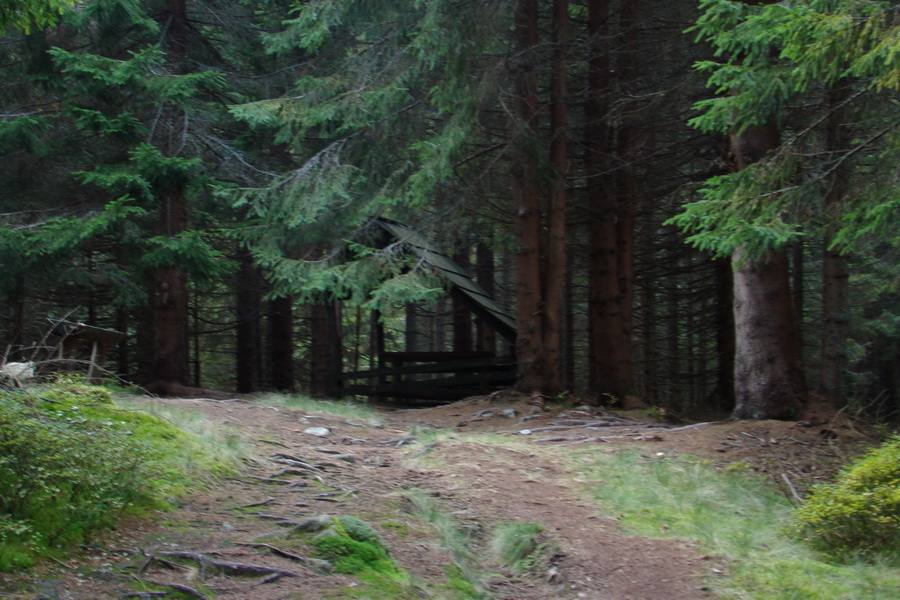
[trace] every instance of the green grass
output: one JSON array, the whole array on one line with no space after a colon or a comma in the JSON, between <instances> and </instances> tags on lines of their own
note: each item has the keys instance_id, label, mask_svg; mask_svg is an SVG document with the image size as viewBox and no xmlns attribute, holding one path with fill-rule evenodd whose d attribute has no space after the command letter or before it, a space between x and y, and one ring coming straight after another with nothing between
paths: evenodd
<instances>
[{"instance_id":1,"label":"green grass","mask_svg":"<svg viewBox=\"0 0 900 600\"><path fill-rule=\"evenodd\" d=\"M123 410L142 412L166 421L195 438L210 455L216 456L218 461L227 465L233 465L250 456L251 451L238 428L230 425L215 422L209 419L201 410L163 405L156 400L148 397L124 396L115 396L115 404Z\"/></svg>"},{"instance_id":2,"label":"green grass","mask_svg":"<svg viewBox=\"0 0 900 600\"><path fill-rule=\"evenodd\" d=\"M366 404L352 399L340 400L329 400L315 399L300 395L274 394L267 394L251 400L261 404L281 406L310 412L327 414L372 425L379 425L382 421L381 415L377 410Z\"/></svg>"},{"instance_id":3,"label":"green grass","mask_svg":"<svg viewBox=\"0 0 900 600\"><path fill-rule=\"evenodd\" d=\"M859 600L865 598L884 600L900 598L900 570L889 564L874 562L831 561L787 534L786 530L793 518L793 508L787 500L764 484L739 473L721 473L701 462L682 458L645 456L637 452L599 453L595 451L578 450L570 452L576 468L583 474L589 495L608 509L629 530L648 536L685 538L698 542L705 551L727 566L724 574L712 583L723 598L746 600Z\"/></svg>"},{"instance_id":4,"label":"green grass","mask_svg":"<svg viewBox=\"0 0 900 600\"><path fill-rule=\"evenodd\" d=\"M494 530L489 545L489 555L499 564L517 574L527 573L537 571L545 565L547 557L552 553L551 548L543 538L543 529L541 525L535 523L519 522L500 523Z\"/></svg>"}]
</instances>

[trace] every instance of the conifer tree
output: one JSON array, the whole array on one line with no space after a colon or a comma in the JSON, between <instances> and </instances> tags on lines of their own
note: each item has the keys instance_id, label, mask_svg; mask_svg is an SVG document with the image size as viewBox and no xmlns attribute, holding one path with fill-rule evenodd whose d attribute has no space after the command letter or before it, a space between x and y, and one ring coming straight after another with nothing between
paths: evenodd
<instances>
[{"instance_id":1,"label":"conifer tree","mask_svg":"<svg viewBox=\"0 0 900 600\"><path fill-rule=\"evenodd\" d=\"M747 263L769 269L788 243L800 237L814 223L829 229L829 248L845 251L868 236L884 236L896 225L897 189L893 175L897 156L896 111L888 95L900 87L900 69L892 58L898 52L896 4L870 0L809 0L788 4L734 2L727 0L703 0L704 13L696 25L700 35L712 43L726 62L701 62L700 68L710 73L709 85L729 94L698 104L704 114L693 122L704 130L732 131L741 146L735 153L745 168L710 181L702 200L694 203L674 221L694 233L691 240L697 246L723 254L739 252L737 275ZM790 110L790 102L844 86L851 80L858 91L842 102L841 111L865 105L867 116L855 112L854 141L841 149L820 146L830 119L827 113L800 121ZM741 331L739 322L737 386L744 386L735 414L760 418L787 416L795 406L781 404L799 395L797 385L775 394L751 380L741 382L741 350ZM741 314L748 304L736 303L736 321L746 320L752 330L771 316L765 303L755 306L756 315ZM785 140L776 143L767 135L776 119L785 124ZM771 336L763 345L776 348L785 338ZM790 373L796 367L772 363ZM816 210L826 198L827 212Z\"/></svg>"}]
</instances>

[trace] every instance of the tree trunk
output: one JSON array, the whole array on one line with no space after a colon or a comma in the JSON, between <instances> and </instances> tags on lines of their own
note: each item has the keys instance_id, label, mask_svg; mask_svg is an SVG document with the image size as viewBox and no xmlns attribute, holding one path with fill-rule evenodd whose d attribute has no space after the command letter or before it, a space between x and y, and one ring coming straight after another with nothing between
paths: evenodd
<instances>
[{"instance_id":1,"label":"tree trunk","mask_svg":"<svg viewBox=\"0 0 900 600\"><path fill-rule=\"evenodd\" d=\"M828 178L829 186L824 198L824 210L826 221L823 252L822 337L820 391L827 403L835 409L846 405L845 390L847 363L847 341L849 330L849 275L846 255L840 247L834 244L834 235L838 227L835 223L835 216L847 193L847 170L843 163L838 163ZM830 152L838 152L846 148L849 135L846 129L846 111L842 105L849 95L850 89L846 82L839 82L839 87L829 93L828 102L830 111L826 132L826 149Z\"/></svg>"},{"instance_id":2,"label":"tree trunk","mask_svg":"<svg viewBox=\"0 0 900 600\"><path fill-rule=\"evenodd\" d=\"M478 243L476 249L476 273L477 281L490 297L494 297L495 291L495 284L494 251L488 243ZM476 322L476 350L496 352L496 333L492 327L480 318Z\"/></svg>"},{"instance_id":3,"label":"tree trunk","mask_svg":"<svg viewBox=\"0 0 900 600\"><path fill-rule=\"evenodd\" d=\"M753 260L745 259L739 250L734 257L734 304L736 339L735 384L736 405L733 416L739 419L797 419L805 401L805 383L795 336L795 328L790 292L788 260L784 253L776 252Z\"/></svg>"},{"instance_id":4,"label":"tree trunk","mask_svg":"<svg viewBox=\"0 0 900 600\"><path fill-rule=\"evenodd\" d=\"M734 313L736 340L735 365L735 408L733 416L740 419L796 419L805 403L806 392L794 317L787 255L783 252L773 252L760 257L749 257L739 248L732 257L734 268ZM779 132L773 123L748 128L742 135L733 135L731 142L737 168L742 169L759 160L779 145Z\"/></svg>"},{"instance_id":5,"label":"tree trunk","mask_svg":"<svg viewBox=\"0 0 900 600\"><path fill-rule=\"evenodd\" d=\"M155 269L152 307L154 328L153 361L153 380L161 382L189 383L189 340L188 335L189 313L187 273L176 264ZM189 217L188 204L182 184L170 184L158 192L160 200L160 225L162 236L175 237L187 230ZM165 46L169 54L168 59L174 70L179 73L185 70L187 13L185 0L167 0L168 14L164 24L166 28ZM180 142L186 134L181 109L170 108L161 112L161 150L168 156L176 156L180 151Z\"/></svg>"},{"instance_id":6,"label":"tree trunk","mask_svg":"<svg viewBox=\"0 0 900 600\"><path fill-rule=\"evenodd\" d=\"M153 358L154 356L153 380L164 382L174 382L185 385L189 385L188 364L189 353L188 342L189 307L187 276L183 268L176 266L167 266L156 269L154 280L153 311L154 333ZM187 200L183 191L179 189L170 189L162 192L161 227L165 236L173 237L187 230L188 220Z\"/></svg>"},{"instance_id":7,"label":"tree trunk","mask_svg":"<svg viewBox=\"0 0 900 600\"><path fill-rule=\"evenodd\" d=\"M312 394L319 397L337 398L341 396L341 382L339 378L342 361L340 326L340 306L337 301L318 303L311 305L312 324L311 329L312 358L311 362L312 370Z\"/></svg>"},{"instance_id":8,"label":"tree trunk","mask_svg":"<svg viewBox=\"0 0 900 600\"><path fill-rule=\"evenodd\" d=\"M282 297L269 301L269 356L272 388L276 390L290 392L294 391L293 344L293 303L291 297Z\"/></svg>"},{"instance_id":9,"label":"tree trunk","mask_svg":"<svg viewBox=\"0 0 900 600\"><path fill-rule=\"evenodd\" d=\"M546 382L547 363L543 343L543 309L541 267L541 217L537 176L537 163L533 148L534 140L538 133L538 93L533 51L538 41L537 12L537 0L519 0L516 11L517 63L516 81L517 93L515 109L517 119L515 147L516 154L513 176L513 197L515 209L517 351L518 371L516 389L527 392L544 390Z\"/></svg>"},{"instance_id":10,"label":"tree trunk","mask_svg":"<svg viewBox=\"0 0 900 600\"><path fill-rule=\"evenodd\" d=\"M236 351L235 356L236 388L239 393L247 393L257 391L261 388L261 341L260 336L261 301L260 290L261 280L258 269L254 266L251 253L245 248L240 248L236 256L239 267L236 283Z\"/></svg>"},{"instance_id":11,"label":"tree trunk","mask_svg":"<svg viewBox=\"0 0 900 600\"><path fill-rule=\"evenodd\" d=\"M544 287L545 305L544 309L543 344L546 353L547 369L545 390L552 393L562 390L561 374L562 370L561 353L563 318L563 307L566 285L566 208L567 202L566 179L568 172L568 144L567 61L569 0L553 0L553 71L551 89L551 124L550 161L553 169L548 216L549 238L547 244Z\"/></svg>"},{"instance_id":12,"label":"tree trunk","mask_svg":"<svg viewBox=\"0 0 900 600\"><path fill-rule=\"evenodd\" d=\"M610 91L609 6L607 0L594 0L589 3L588 32L593 46L588 68L588 100L585 107L588 184L588 202L590 214L588 283L589 353L589 390L599 403L603 397L623 398L633 392L633 373L630 306L632 274L631 269L631 232L633 226L626 222L619 225L616 177L607 175L610 167L607 157L611 148L610 133L606 125L608 105ZM622 216L631 221L630 214L626 211ZM618 183L623 184L627 179L624 175ZM620 258L620 250L627 254Z\"/></svg>"},{"instance_id":13,"label":"tree trunk","mask_svg":"<svg viewBox=\"0 0 900 600\"><path fill-rule=\"evenodd\" d=\"M473 343L472 322L471 311L460 296L452 293L451 298L452 308L453 352L467 352L473 350ZM464 269L468 269L471 265L468 248L455 254L453 260Z\"/></svg>"}]
</instances>

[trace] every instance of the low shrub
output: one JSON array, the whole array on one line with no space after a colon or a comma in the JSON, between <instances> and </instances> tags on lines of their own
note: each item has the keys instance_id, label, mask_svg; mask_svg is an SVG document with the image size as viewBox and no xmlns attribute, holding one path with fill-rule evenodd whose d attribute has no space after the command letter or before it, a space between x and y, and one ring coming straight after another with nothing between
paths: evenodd
<instances>
[{"instance_id":1,"label":"low shrub","mask_svg":"<svg viewBox=\"0 0 900 600\"><path fill-rule=\"evenodd\" d=\"M900 435L872 451L839 474L834 483L814 487L806 502L797 510L795 530L819 549L838 554L900 553Z\"/></svg>"},{"instance_id":2,"label":"low shrub","mask_svg":"<svg viewBox=\"0 0 900 600\"><path fill-rule=\"evenodd\" d=\"M89 531L112 524L121 511L146 497L146 487L142 482L148 475L140 457L146 453L139 443L113 431L50 417L14 399L6 398L0 404L0 536L0 570L26 566L28 549L39 553L46 549L80 543Z\"/></svg>"},{"instance_id":3,"label":"low shrub","mask_svg":"<svg viewBox=\"0 0 900 600\"><path fill-rule=\"evenodd\" d=\"M167 421L139 411L123 410L114 404L108 391L102 388L68 383L24 392L4 393L0 400L0 572L31 566L35 559L84 542L95 530L112 527L125 510L136 513L169 506L170 499L186 493L208 478L212 471L223 468L199 442Z\"/></svg>"}]
</instances>

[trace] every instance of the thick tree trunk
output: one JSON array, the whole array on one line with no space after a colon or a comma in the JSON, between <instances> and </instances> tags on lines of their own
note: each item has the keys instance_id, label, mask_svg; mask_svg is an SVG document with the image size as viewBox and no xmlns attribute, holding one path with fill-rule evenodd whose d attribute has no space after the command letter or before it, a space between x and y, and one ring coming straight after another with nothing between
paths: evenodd
<instances>
[{"instance_id":1,"label":"thick tree trunk","mask_svg":"<svg viewBox=\"0 0 900 600\"><path fill-rule=\"evenodd\" d=\"M626 173L620 177L606 175L611 166L607 158L613 145L606 123L610 91L609 6L607 0L592 0L589 4L588 31L593 47L588 69L588 100L585 107L588 184L588 200L590 213L588 285L589 351L589 389L598 401L611 397L621 399L633 392L633 366L631 328L631 306L633 274L631 270L632 237L633 227L630 206L619 206L618 189L633 194L633 179ZM632 147L626 136L627 148Z\"/></svg>"},{"instance_id":2,"label":"thick tree trunk","mask_svg":"<svg viewBox=\"0 0 900 600\"><path fill-rule=\"evenodd\" d=\"M312 392L314 396L333 398L340 398L342 387L339 377L341 370L342 360L340 326L340 306L337 301L311 304L312 325L311 330L312 356L311 364L312 368Z\"/></svg>"},{"instance_id":3,"label":"thick tree trunk","mask_svg":"<svg viewBox=\"0 0 900 600\"><path fill-rule=\"evenodd\" d=\"M734 258L734 300L736 343L735 386L736 405L733 416L739 419L785 419L798 418L805 401L805 383L795 336L795 327L790 293L788 259L784 253L778 252L752 260L745 258L737 251Z\"/></svg>"},{"instance_id":4,"label":"thick tree trunk","mask_svg":"<svg viewBox=\"0 0 900 600\"><path fill-rule=\"evenodd\" d=\"M251 253L245 248L240 248L236 256L239 267L236 283L236 351L235 356L236 388L241 394L261 390L261 331L260 327L261 313L261 279L258 269L254 266Z\"/></svg>"},{"instance_id":5,"label":"thick tree trunk","mask_svg":"<svg viewBox=\"0 0 900 600\"><path fill-rule=\"evenodd\" d=\"M269 357L272 388L279 391L294 391L293 342L293 301L289 296L269 301Z\"/></svg>"},{"instance_id":6,"label":"thick tree trunk","mask_svg":"<svg viewBox=\"0 0 900 600\"><path fill-rule=\"evenodd\" d=\"M537 163L533 148L538 131L538 91L533 52L538 40L537 13L537 0L519 0L516 11L517 62L516 85L517 89L516 108L516 153L513 177L513 197L515 209L517 349L518 371L516 389L527 392L544 390L547 380L547 362L543 339L543 310L541 267L541 216L537 176Z\"/></svg>"},{"instance_id":7,"label":"thick tree trunk","mask_svg":"<svg viewBox=\"0 0 900 600\"><path fill-rule=\"evenodd\" d=\"M154 328L153 361L153 380L164 382L173 382L189 386L188 362L189 352L188 325L189 309L187 276L183 268L176 266L167 266L156 269L154 276L154 291L152 304ZM187 230L188 222L187 200L183 191L179 189L170 189L162 192L161 227L165 236L173 237Z\"/></svg>"},{"instance_id":8,"label":"thick tree trunk","mask_svg":"<svg viewBox=\"0 0 900 600\"><path fill-rule=\"evenodd\" d=\"M562 389L561 375L562 371L561 353L563 317L563 307L566 285L566 208L567 202L566 179L568 172L568 146L567 59L569 0L553 0L553 70L551 88L551 124L550 161L553 169L548 216L549 237L547 243L544 288L545 305L544 310L543 343L545 348L547 365L547 377L544 391L557 392Z\"/></svg>"},{"instance_id":9,"label":"thick tree trunk","mask_svg":"<svg viewBox=\"0 0 900 600\"><path fill-rule=\"evenodd\" d=\"M733 255L734 275L734 312L736 339L735 368L735 404L734 417L741 419L797 418L805 402L806 392L794 317L787 255L781 251L758 257L749 257L740 248ZM732 149L737 168L743 169L779 146L779 132L773 123L748 128L743 134L731 136Z\"/></svg>"},{"instance_id":10,"label":"thick tree trunk","mask_svg":"<svg viewBox=\"0 0 900 600\"><path fill-rule=\"evenodd\" d=\"M153 380L160 382L172 382L180 384L189 384L189 349L188 326L189 311L187 274L184 269L176 264L155 269L152 307L154 328L153 361ZM187 14L185 0L167 0L168 13L164 23L167 33L164 41L170 64L177 73L185 72ZM165 237L175 237L187 230L189 217L188 202L182 184L170 184L158 192L160 203L160 228ZM180 142L186 134L181 109L171 108L162 111L161 126L161 150L168 156L175 156L181 151Z\"/></svg>"}]
</instances>

